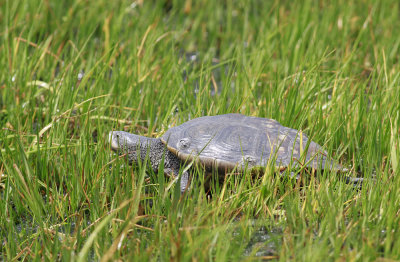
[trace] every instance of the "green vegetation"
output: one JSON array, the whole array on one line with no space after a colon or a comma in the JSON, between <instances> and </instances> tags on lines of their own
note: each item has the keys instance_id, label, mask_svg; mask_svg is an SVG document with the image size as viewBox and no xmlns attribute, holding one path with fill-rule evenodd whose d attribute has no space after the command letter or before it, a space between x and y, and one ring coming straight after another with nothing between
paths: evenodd
<instances>
[{"instance_id":1,"label":"green vegetation","mask_svg":"<svg viewBox=\"0 0 400 262\"><path fill-rule=\"evenodd\" d=\"M268 259L302 261L372 261L380 258L400 260L400 26L400 5L398 0L324 1L174 1L87 1L2 0L0 7L0 260L68 260L199 261L231 261ZM276 119L286 126L303 130L344 165L351 167L348 176L376 177L375 181L368 179L361 190L356 190L334 173L315 176L302 172L302 184L288 178L278 179L269 168L258 178L228 174L225 183L214 183L212 198L206 196L201 169L196 174L195 188L186 196L180 197L178 186L162 174L153 174L144 164L132 167L110 151L106 136L110 130L124 130L152 137L160 136L168 128L198 116L221 114L233 112Z\"/></svg>"}]
</instances>

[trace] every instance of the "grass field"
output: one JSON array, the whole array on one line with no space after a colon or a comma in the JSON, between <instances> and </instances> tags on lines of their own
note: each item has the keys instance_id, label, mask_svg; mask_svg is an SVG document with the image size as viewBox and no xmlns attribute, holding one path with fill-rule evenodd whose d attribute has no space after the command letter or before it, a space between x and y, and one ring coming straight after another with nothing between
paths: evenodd
<instances>
[{"instance_id":1,"label":"grass field","mask_svg":"<svg viewBox=\"0 0 400 262\"><path fill-rule=\"evenodd\" d=\"M247 260L316 261L400 261L400 4L398 0L322 1L191 1L172 1L2 0L0 8L0 261L84 261L88 260L153 261L239 261ZM178 186L162 174L154 174L145 163L131 167L126 160L111 153L107 140L108 131L123 130L153 137L161 136L167 129L199 116L222 114L232 112L275 119L286 126L302 130L351 171L345 175L365 177L366 181L360 191L343 182L342 175L327 172L314 177L302 172L302 183L290 178L278 179L269 168L258 178L242 175L227 174L225 183L214 183L212 198L206 197L201 169L196 171L193 190L181 198Z\"/></svg>"}]
</instances>

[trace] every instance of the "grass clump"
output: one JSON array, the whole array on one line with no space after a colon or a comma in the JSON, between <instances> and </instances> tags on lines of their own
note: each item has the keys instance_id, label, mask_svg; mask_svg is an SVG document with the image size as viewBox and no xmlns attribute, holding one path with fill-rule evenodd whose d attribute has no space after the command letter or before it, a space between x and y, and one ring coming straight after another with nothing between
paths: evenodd
<instances>
[{"instance_id":1,"label":"grass clump","mask_svg":"<svg viewBox=\"0 0 400 262\"><path fill-rule=\"evenodd\" d=\"M0 260L168 260L238 260L269 259L299 261L400 259L399 217L400 171L400 93L398 1L289 1L75 1L7 0L0 4L0 160ZM195 117L233 112L276 119L284 125L304 131L344 165L350 167L349 175L359 174L367 179L360 191L344 183L338 175L330 173L307 179L302 185L288 178L278 180L268 168L260 177L228 175L223 183L213 183L213 196L209 199L203 186L195 186L186 198L179 195L179 188L163 175L151 173L146 164L130 167L125 160L110 153L106 135L112 130L124 130L152 137L158 137L169 128ZM194 185L206 183L199 169Z\"/></svg>"}]
</instances>

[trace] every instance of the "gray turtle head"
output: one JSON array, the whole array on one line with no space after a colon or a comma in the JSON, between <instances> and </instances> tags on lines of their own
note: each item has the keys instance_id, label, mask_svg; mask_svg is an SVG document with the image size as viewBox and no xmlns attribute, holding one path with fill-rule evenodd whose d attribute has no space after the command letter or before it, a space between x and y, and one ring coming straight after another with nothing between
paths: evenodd
<instances>
[{"instance_id":1,"label":"gray turtle head","mask_svg":"<svg viewBox=\"0 0 400 262\"><path fill-rule=\"evenodd\" d=\"M118 151L122 149L135 148L136 148L140 145L140 141L144 140L140 138L146 138L126 132L122 131L112 131L110 132L109 133L109 142L112 150L114 151Z\"/></svg>"},{"instance_id":2,"label":"gray turtle head","mask_svg":"<svg viewBox=\"0 0 400 262\"><path fill-rule=\"evenodd\" d=\"M142 158L146 155L146 150L151 142L149 138L142 136L137 135L122 131L111 131L109 134L109 140L110 146L112 150L121 154L127 153L128 158L130 163L137 162L139 152L144 154Z\"/></svg>"}]
</instances>

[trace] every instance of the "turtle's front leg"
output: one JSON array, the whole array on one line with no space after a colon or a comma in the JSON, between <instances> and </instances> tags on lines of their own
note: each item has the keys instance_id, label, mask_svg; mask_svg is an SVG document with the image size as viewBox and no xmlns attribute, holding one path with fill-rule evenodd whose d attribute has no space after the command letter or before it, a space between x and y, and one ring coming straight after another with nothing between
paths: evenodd
<instances>
[{"instance_id":1,"label":"turtle's front leg","mask_svg":"<svg viewBox=\"0 0 400 262\"><path fill-rule=\"evenodd\" d=\"M182 194L187 190L188 190L189 186L189 175L188 171L186 171L182 174L180 184L181 195Z\"/></svg>"},{"instance_id":2,"label":"turtle's front leg","mask_svg":"<svg viewBox=\"0 0 400 262\"><path fill-rule=\"evenodd\" d=\"M190 182L189 179L189 175L188 171L186 171L182 173L180 181L180 190L181 194L188 190ZM179 169L169 168L165 168L164 171L165 174L172 177L175 177L179 175Z\"/></svg>"}]
</instances>

